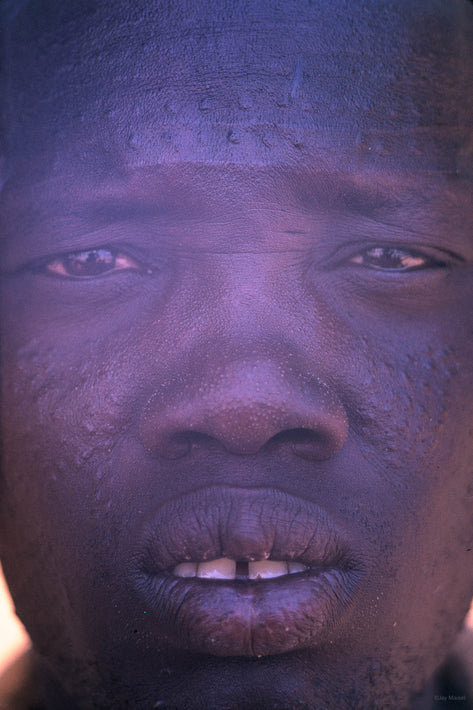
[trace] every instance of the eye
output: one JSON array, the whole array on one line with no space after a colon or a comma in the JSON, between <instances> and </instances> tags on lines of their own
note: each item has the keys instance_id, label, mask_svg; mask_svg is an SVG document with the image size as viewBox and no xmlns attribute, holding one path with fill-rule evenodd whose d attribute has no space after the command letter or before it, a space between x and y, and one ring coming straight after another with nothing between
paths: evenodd
<instances>
[{"instance_id":1,"label":"eye","mask_svg":"<svg viewBox=\"0 0 473 710\"><path fill-rule=\"evenodd\" d=\"M350 263L382 271L401 272L414 271L420 269L442 267L447 265L446 261L413 251L395 247L373 247L365 250L354 256L350 259Z\"/></svg>"},{"instance_id":2,"label":"eye","mask_svg":"<svg viewBox=\"0 0 473 710\"><path fill-rule=\"evenodd\" d=\"M142 271L142 266L133 258L118 251L111 248L103 247L99 248L70 252L44 264L42 270L49 274L67 278L90 278L114 272L127 270Z\"/></svg>"}]
</instances>

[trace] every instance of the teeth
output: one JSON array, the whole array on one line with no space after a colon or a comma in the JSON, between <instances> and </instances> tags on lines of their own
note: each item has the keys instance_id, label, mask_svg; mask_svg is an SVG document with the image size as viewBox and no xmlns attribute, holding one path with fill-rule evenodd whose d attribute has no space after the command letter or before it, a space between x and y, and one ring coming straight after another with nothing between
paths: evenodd
<instances>
[{"instance_id":1,"label":"teeth","mask_svg":"<svg viewBox=\"0 0 473 710\"><path fill-rule=\"evenodd\" d=\"M301 563L297 562L292 562L292 561L287 563L288 565L288 570L290 574L292 573L296 573L304 571L308 569L310 569L309 568Z\"/></svg>"},{"instance_id":2,"label":"teeth","mask_svg":"<svg viewBox=\"0 0 473 710\"><path fill-rule=\"evenodd\" d=\"M224 557L215 560L198 563L188 562L181 563L176 566L173 571L174 575L185 578L196 577L209 579L232 580L236 579L237 569L237 564L235 560ZM308 569L308 567L298 562L274 561L276 560L262 560L262 561L243 563L237 563L239 567L244 567L248 569L247 576L250 580L255 580L268 579L304 571Z\"/></svg>"},{"instance_id":3,"label":"teeth","mask_svg":"<svg viewBox=\"0 0 473 710\"><path fill-rule=\"evenodd\" d=\"M235 579L236 573L236 562L233 560L225 557L211 561L199 563L197 567L197 576L201 578L220 579Z\"/></svg>"},{"instance_id":4,"label":"teeth","mask_svg":"<svg viewBox=\"0 0 473 710\"><path fill-rule=\"evenodd\" d=\"M197 564L190 562L179 563L174 569L173 572L174 575L182 577L195 577L197 574Z\"/></svg>"},{"instance_id":5,"label":"teeth","mask_svg":"<svg viewBox=\"0 0 473 710\"><path fill-rule=\"evenodd\" d=\"M288 574L288 566L285 561L281 561L263 560L264 561L253 562L249 562L248 569L248 575L249 579L266 579L281 576Z\"/></svg>"}]
</instances>

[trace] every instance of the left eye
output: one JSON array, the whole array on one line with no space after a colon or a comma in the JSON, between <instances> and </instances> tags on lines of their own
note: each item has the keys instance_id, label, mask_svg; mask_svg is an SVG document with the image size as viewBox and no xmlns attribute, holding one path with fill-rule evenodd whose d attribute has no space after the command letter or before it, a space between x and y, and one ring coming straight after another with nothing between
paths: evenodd
<instances>
[{"instance_id":1,"label":"left eye","mask_svg":"<svg viewBox=\"0 0 473 710\"><path fill-rule=\"evenodd\" d=\"M412 271L424 268L432 268L441 266L445 266L445 262L417 252L393 247L372 247L361 252L351 258L350 263L368 267L374 269L386 271Z\"/></svg>"},{"instance_id":2,"label":"left eye","mask_svg":"<svg viewBox=\"0 0 473 710\"><path fill-rule=\"evenodd\" d=\"M107 273L125 270L140 270L140 265L136 260L131 257L113 249L104 247L104 248L91 249L71 252L55 259L47 263L45 267L45 271L50 274L63 277L79 278L83 278L99 276Z\"/></svg>"}]
</instances>

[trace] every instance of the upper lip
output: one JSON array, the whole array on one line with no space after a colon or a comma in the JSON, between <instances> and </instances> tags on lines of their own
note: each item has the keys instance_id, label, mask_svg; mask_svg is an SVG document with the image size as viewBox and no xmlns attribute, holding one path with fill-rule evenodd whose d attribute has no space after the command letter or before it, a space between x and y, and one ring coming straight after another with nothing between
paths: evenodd
<instances>
[{"instance_id":1,"label":"upper lip","mask_svg":"<svg viewBox=\"0 0 473 710\"><path fill-rule=\"evenodd\" d=\"M363 564L347 543L347 536L330 515L316 504L273 488L245 488L226 486L210 486L166 502L145 526L131 569L134 586L146 605L147 630L175 647L201 653L227 656L276 654L312 646L327 640L352 603L359 589L363 575ZM232 558L237 561L249 561L266 559L299 561L311 569L305 572L263 581L185 579L172 575L173 567L184 561L200 562L222 557Z\"/></svg>"},{"instance_id":2,"label":"upper lip","mask_svg":"<svg viewBox=\"0 0 473 710\"><path fill-rule=\"evenodd\" d=\"M145 527L140 547L139 566L144 573L155 574L171 569L183 561L196 562L224 557L242 561L260 560L269 558L281 560L297 560L308 566L335 566L348 567L357 566L343 536L330 516L316 504L273 488L244 488L225 486L211 486L166 502Z\"/></svg>"}]
</instances>

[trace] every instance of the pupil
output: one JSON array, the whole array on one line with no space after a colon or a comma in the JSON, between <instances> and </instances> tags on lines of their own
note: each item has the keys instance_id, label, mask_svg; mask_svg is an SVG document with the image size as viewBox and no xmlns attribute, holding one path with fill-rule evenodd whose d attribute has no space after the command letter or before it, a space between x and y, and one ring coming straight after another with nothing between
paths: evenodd
<instances>
[{"instance_id":1,"label":"pupil","mask_svg":"<svg viewBox=\"0 0 473 710\"><path fill-rule=\"evenodd\" d=\"M387 264L396 267L403 267L406 260L406 254L402 253L397 250L390 249L387 250L386 259Z\"/></svg>"},{"instance_id":2,"label":"pupil","mask_svg":"<svg viewBox=\"0 0 473 710\"><path fill-rule=\"evenodd\" d=\"M105 272L113 268L115 261L115 256L110 250L104 249L88 250L80 252L76 252L67 256L64 260L64 267L69 274L75 276L94 276Z\"/></svg>"},{"instance_id":3,"label":"pupil","mask_svg":"<svg viewBox=\"0 0 473 710\"><path fill-rule=\"evenodd\" d=\"M388 248L377 248L371 250L369 252L374 261L379 268L390 269L398 269L407 268L414 265L415 259L411 257L408 253L398 249Z\"/></svg>"}]
</instances>

